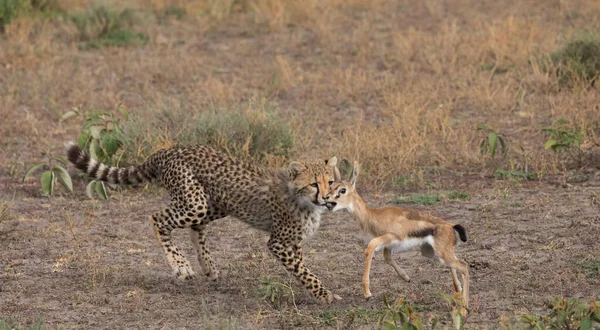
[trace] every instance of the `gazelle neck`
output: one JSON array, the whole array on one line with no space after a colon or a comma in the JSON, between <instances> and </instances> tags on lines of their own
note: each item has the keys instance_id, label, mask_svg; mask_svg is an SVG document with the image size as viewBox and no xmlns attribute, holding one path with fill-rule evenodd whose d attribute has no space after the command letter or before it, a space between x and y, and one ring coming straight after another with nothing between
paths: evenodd
<instances>
[{"instance_id":1,"label":"gazelle neck","mask_svg":"<svg viewBox=\"0 0 600 330\"><path fill-rule=\"evenodd\" d=\"M362 229L366 232L370 232L373 225L373 218L372 214L374 210L366 204L359 194L355 192L352 197L352 201L350 204L349 210L355 217L358 223Z\"/></svg>"}]
</instances>

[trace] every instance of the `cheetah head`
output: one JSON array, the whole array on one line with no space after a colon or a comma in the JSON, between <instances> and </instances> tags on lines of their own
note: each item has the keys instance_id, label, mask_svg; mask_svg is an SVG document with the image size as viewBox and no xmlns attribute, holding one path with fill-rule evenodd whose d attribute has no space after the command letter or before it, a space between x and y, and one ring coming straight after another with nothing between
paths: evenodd
<instances>
[{"instance_id":1,"label":"cheetah head","mask_svg":"<svg viewBox=\"0 0 600 330\"><path fill-rule=\"evenodd\" d=\"M316 162L294 162L290 163L289 167L292 178L291 187L293 193L299 201L307 201L319 207L326 208L326 201L324 197L329 191L331 186L335 181L339 173L336 168L337 158L334 156L327 160Z\"/></svg>"}]
</instances>

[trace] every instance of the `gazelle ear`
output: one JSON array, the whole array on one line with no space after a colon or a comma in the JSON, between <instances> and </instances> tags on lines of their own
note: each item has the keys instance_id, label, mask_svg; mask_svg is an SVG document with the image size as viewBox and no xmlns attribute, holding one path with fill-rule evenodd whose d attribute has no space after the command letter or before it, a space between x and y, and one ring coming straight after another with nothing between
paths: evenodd
<instances>
[{"instance_id":1,"label":"gazelle ear","mask_svg":"<svg viewBox=\"0 0 600 330\"><path fill-rule=\"evenodd\" d=\"M289 164L289 168L290 172L294 175L296 175L303 171L307 169L306 165L300 162L294 161Z\"/></svg>"},{"instance_id":2,"label":"gazelle ear","mask_svg":"<svg viewBox=\"0 0 600 330\"><path fill-rule=\"evenodd\" d=\"M359 175L359 165L357 161L354 161L354 165L352 171L350 179L351 184L355 187L358 175Z\"/></svg>"},{"instance_id":3,"label":"gazelle ear","mask_svg":"<svg viewBox=\"0 0 600 330\"><path fill-rule=\"evenodd\" d=\"M330 165L328 166L333 167L335 168L337 164L337 157L335 156L331 157L330 159L326 160L325 159L325 164Z\"/></svg>"}]
</instances>

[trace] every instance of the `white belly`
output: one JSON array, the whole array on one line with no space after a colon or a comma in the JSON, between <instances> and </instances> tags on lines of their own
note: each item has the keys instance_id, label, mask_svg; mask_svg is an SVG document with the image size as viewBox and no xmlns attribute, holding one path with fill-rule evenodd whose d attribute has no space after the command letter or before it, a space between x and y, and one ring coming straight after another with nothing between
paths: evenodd
<instances>
[{"instance_id":1,"label":"white belly","mask_svg":"<svg viewBox=\"0 0 600 330\"><path fill-rule=\"evenodd\" d=\"M393 251L397 252L401 252L416 248L419 248L424 245L427 244L434 247L434 241L433 236L427 236L423 238L410 238L403 240L396 240L387 245L383 245L379 246L376 250L377 251L384 247L390 248Z\"/></svg>"}]
</instances>

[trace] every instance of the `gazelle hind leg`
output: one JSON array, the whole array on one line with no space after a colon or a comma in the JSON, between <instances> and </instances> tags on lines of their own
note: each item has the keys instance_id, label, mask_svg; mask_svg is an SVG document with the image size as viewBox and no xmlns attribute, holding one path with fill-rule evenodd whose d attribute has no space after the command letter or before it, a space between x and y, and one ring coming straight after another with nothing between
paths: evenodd
<instances>
[{"instance_id":1,"label":"gazelle hind leg","mask_svg":"<svg viewBox=\"0 0 600 330\"><path fill-rule=\"evenodd\" d=\"M468 264L462 260L458 259L455 255L455 245L456 237L454 231L451 227L446 227L438 226L436 229L436 234L434 238L434 248L435 254L442 263L450 267L452 274L454 287L457 293L462 291L463 304L468 308L469 296L469 277ZM456 271L460 272L462 276L463 284L462 290L461 291L460 283L458 280Z\"/></svg>"},{"instance_id":2,"label":"gazelle hind leg","mask_svg":"<svg viewBox=\"0 0 600 330\"><path fill-rule=\"evenodd\" d=\"M408 282L410 282L410 278L404 270L398 266L396 262L392 257L390 248L384 248L384 257L387 264L391 265L400 277L404 280Z\"/></svg>"},{"instance_id":3,"label":"gazelle hind leg","mask_svg":"<svg viewBox=\"0 0 600 330\"><path fill-rule=\"evenodd\" d=\"M210 253L206 245L206 224L202 224L191 227L190 236L193 245L196 252L199 263L205 275L211 280L216 280L218 277L218 272L214 266Z\"/></svg>"},{"instance_id":4,"label":"gazelle hind leg","mask_svg":"<svg viewBox=\"0 0 600 330\"><path fill-rule=\"evenodd\" d=\"M455 288L455 292L459 292L458 293L462 292L462 287L460 282L458 279L457 273L456 269L452 268L451 267L451 272L453 280L454 288Z\"/></svg>"}]
</instances>

